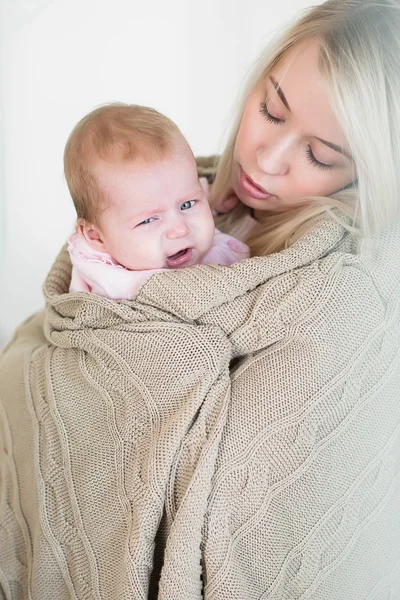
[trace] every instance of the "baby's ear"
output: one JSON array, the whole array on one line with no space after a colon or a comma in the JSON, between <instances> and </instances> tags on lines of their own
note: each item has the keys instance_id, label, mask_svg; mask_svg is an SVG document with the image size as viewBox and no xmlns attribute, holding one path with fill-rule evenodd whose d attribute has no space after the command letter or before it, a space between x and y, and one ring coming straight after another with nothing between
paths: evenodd
<instances>
[{"instance_id":1,"label":"baby's ear","mask_svg":"<svg viewBox=\"0 0 400 600\"><path fill-rule=\"evenodd\" d=\"M82 235L89 246L95 250L102 252L106 251L104 243L102 234L99 228L94 224L89 222L84 219L79 219L77 224L77 228L78 232Z\"/></svg>"},{"instance_id":2,"label":"baby's ear","mask_svg":"<svg viewBox=\"0 0 400 600\"><path fill-rule=\"evenodd\" d=\"M220 214L230 212L238 204L239 200L237 196L233 192L232 194L223 199L217 199L213 206L217 213Z\"/></svg>"},{"instance_id":3,"label":"baby's ear","mask_svg":"<svg viewBox=\"0 0 400 600\"><path fill-rule=\"evenodd\" d=\"M208 181L206 177L200 177L199 180L208 199L209 195L209 189L210 187Z\"/></svg>"}]
</instances>

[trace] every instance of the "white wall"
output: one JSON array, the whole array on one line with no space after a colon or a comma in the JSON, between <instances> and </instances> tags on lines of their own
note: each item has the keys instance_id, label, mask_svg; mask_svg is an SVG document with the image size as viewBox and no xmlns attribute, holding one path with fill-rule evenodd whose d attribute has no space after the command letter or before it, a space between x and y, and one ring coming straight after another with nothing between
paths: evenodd
<instances>
[{"instance_id":1,"label":"white wall","mask_svg":"<svg viewBox=\"0 0 400 600\"><path fill-rule=\"evenodd\" d=\"M98 105L110 101L120 101L150 105L165 113L177 122L196 154L211 154L221 150L221 142L244 75L273 32L312 0L200 0L140 0L0 0L0 117L1 121L0 158L0 255L1 259L0 330L0 346L7 340L18 323L43 306L42 283L56 255L74 225L74 211L63 176L62 158L64 145L73 126L86 113Z\"/></svg>"}]
</instances>

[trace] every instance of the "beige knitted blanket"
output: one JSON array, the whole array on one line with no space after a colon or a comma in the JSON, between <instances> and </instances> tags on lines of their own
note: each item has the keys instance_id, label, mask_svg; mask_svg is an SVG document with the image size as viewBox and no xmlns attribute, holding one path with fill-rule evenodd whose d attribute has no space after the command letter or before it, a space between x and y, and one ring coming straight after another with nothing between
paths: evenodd
<instances>
[{"instance_id":1,"label":"beige knitted blanket","mask_svg":"<svg viewBox=\"0 0 400 600\"><path fill-rule=\"evenodd\" d=\"M23 323L0 359L0 598L10 600L136 600L156 597L165 600L249 600L399 600L400 589L400 225L395 225L368 244L360 244L335 221L325 216L287 251L266 257L249 259L231 267L201 266L155 275L146 282L135 301L114 301L82 293L67 293L72 265L64 248L45 282L46 310Z\"/></svg>"}]
</instances>

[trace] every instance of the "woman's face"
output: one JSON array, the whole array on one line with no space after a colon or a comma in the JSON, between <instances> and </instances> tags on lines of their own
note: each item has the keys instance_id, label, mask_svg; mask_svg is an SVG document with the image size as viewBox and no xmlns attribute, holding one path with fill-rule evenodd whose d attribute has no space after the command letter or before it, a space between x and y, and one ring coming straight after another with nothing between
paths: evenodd
<instances>
[{"instance_id":1,"label":"woman's face","mask_svg":"<svg viewBox=\"0 0 400 600\"><path fill-rule=\"evenodd\" d=\"M233 175L233 189L241 201L255 210L283 210L295 207L302 198L312 196L327 196L347 185L354 179L354 166L343 131L331 108L328 93L318 67L319 44L314 40L302 44L289 51L278 65L258 84L249 97L245 107L234 148Z\"/></svg>"}]
</instances>

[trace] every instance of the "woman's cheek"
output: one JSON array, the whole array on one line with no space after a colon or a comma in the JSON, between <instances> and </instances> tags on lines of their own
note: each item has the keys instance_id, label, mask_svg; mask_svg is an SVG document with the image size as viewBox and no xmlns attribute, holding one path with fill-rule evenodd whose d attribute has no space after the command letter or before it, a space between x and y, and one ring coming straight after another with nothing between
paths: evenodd
<instances>
[{"instance_id":1,"label":"woman's cheek","mask_svg":"<svg viewBox=\"0 0 400 600\"><path fill-rule=\"evenodd\" d=\"M292 191L297 190L297 196L300 197L326 195L331 186L330 178L327 177L326 173L320 172L316 168L306 164L301 164L298 160L296 171L296 176L292 182Z\"/></svg>"}]
</instances>

